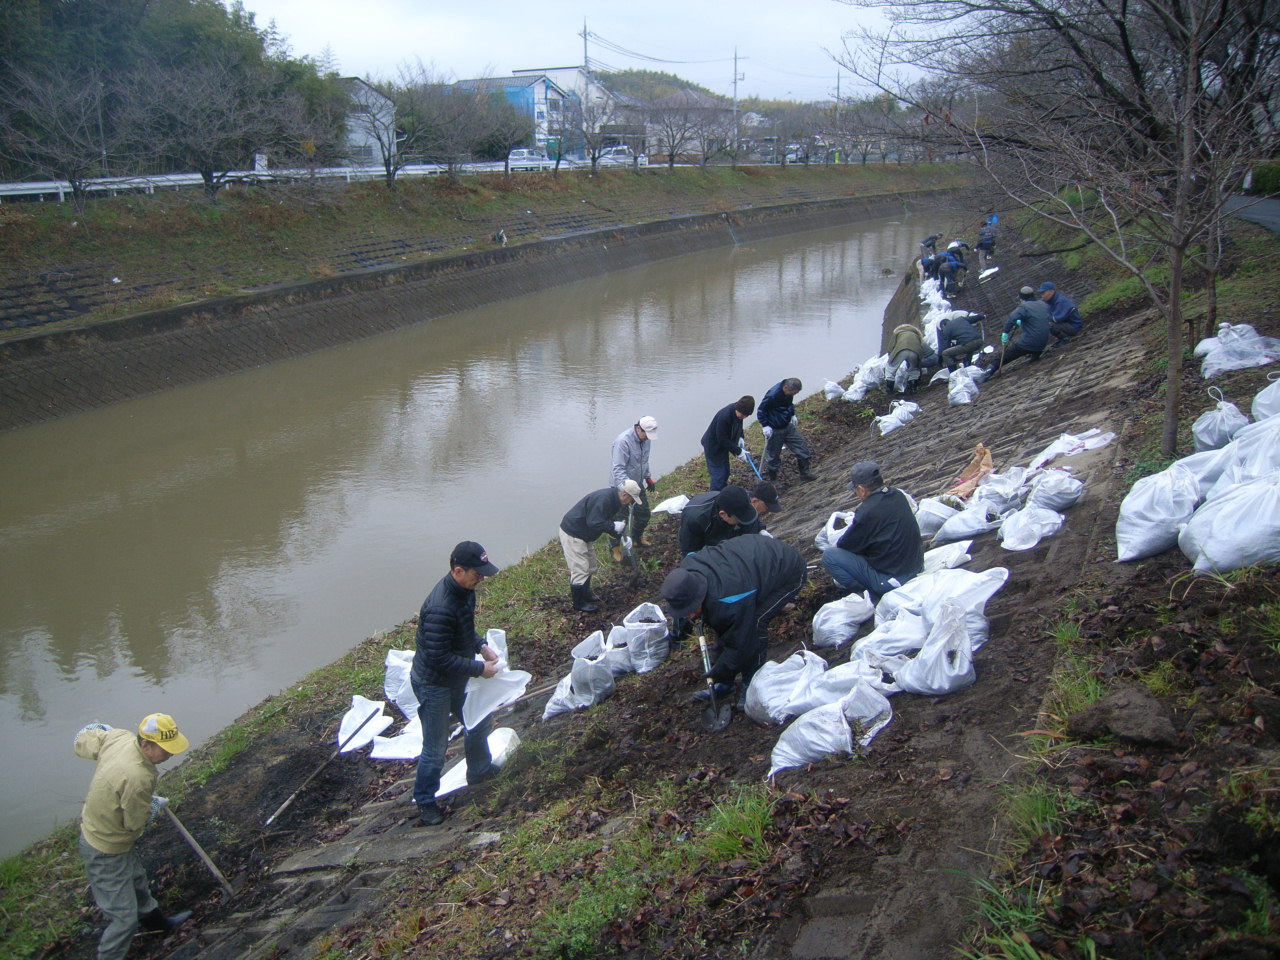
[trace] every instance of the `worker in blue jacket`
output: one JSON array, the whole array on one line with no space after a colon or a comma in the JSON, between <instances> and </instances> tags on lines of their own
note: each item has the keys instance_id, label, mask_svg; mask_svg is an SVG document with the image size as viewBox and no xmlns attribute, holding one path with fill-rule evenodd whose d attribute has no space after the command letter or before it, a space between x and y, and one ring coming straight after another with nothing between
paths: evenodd
<instances>
[{"instance_id":1,"label":"worker in blue jacket","mask_svg":"<svg viewBox=\"0 0 1280 960\"><path fill-rule=\"evenodd\" d=\"M1057 290L1054 282L1046 281L1041 284L1038 293L1042 300L1048 305L1052 318L1050 333L1055 337L1056 345L1063 346L1079 335L1082 331L1083 319L1074 301Z\"/></svg>"},{"instance_id":2,"label":"worker in blue jacket","mask_svg":"<svg viewBox=\"0 0 1280 960\"><path fill-rule=\"evenodd\" d=\"M746 394L734 403L726 406L718 411L701 438L710 481L710 491L719 491L727 485L729 477L729 455L737 456L745 461L747 457L743 433L743 421L755 412L755 398Z\"/></svg>"},{"instance_id":3,"label":"worker in blue jacket","mask_svg":"<svg viewBox=\"0 0 1280 960\"><path fill-rule=\"evenodd\" d=\"M797 378L787 378L770 388L758 406L756 416L762 427L766 442L764 461L766 469L765 475L769 481L775 481L781 466L781 453L784 446L791 450L796 457L800 478L807 481L816 479L809 469L811 455L807 443L798 431L793 398L802 390L802 382Z\"/></svg>"}]
</instances>

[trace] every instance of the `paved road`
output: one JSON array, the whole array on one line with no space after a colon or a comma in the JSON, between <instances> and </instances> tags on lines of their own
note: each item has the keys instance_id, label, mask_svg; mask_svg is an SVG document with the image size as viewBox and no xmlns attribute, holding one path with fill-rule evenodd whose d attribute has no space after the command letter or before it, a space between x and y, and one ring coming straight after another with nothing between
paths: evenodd
<instances>
[{"instance_id":1,"label":"paved road","mask_svg":"<svg viewBox=\"0 0 1280 960\"><path fill-rule=\"evenodd\" d=\"M1248 221L1256 223L1274 232L1280 233L1280 199L1272 198L1234 197L1227 201L1225 211Z\"/></svg>"}]
</instances>

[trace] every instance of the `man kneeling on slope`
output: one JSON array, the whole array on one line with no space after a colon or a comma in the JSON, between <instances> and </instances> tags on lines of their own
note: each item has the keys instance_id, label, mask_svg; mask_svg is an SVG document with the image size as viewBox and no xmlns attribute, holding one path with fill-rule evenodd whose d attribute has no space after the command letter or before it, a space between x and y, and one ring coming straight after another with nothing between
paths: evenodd
<instances>
[{"instance_id":1,"label":"man kneeling on slope","mask_svg":"<svg viewBox=\"0 0 1280 960\"><path fill-rule=\"evenodd\" d=\"M847 590L866 589L873 603L882 595L914 578L923 569L923 551L919 526L906 495L900 490L885 485L878 464L873 461L862 461L852 468L849 488L854 491L860 502L848 527L835 545L823 551L822 564L838 584Z\"/></svg>"}]
</instances>

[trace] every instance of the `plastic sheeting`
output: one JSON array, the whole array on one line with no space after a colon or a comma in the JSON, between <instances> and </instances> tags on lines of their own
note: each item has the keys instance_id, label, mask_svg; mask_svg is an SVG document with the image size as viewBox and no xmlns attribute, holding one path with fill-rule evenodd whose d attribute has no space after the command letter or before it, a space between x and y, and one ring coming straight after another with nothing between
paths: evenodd
<instances>
[{"instance_id":1,"label":"plastic sheeting","mask_svg":"<svg viewBox=\"0 0 1280 960\"><path fill-rule=\"evenodd\" d=\"M360 695L353 695L351 707L340 722L336 742L342 748L342 752L348 752L359 749L373 742L374 738L394 722L394 718L383 713L385 703L380 701L372 701Z\"/></svg>"}]
</instances>

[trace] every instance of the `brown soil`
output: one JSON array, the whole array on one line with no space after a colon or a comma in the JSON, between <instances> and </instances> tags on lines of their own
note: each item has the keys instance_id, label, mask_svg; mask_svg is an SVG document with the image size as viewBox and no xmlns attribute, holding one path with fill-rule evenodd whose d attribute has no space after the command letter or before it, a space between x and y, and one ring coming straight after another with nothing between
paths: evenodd
<instances>
[{"instance_id":1,"label":"brown soil","mask_svg":"<svg viewBox=\"0 0 1280 960\"><path fill-rule=\"evenodd\" d=\"M992 533L974 542L968 570L1008 567L1009 583L987 604L992 639L975 655L978 683L947 698L892 697L895 716L861 759L833 759L780 774L773 835L780 852L762 866L716 864L656 894L642 912L611 925L597 956L722 956L748 942L751 957L948 958L972 923L973 878L992 876L1005 843L999 813L1005 787L1030 774L1080 800L1073 818L1034 838L1017 871L1033 884L1027 899L1045 912L1029 939L1045 956L1076 957L1072 943L1088 934L1107 958L1277 956L1277 940L1240 930L1251 902L1246 877L1280 884L1280 843L1261 788L1220 789L1232 772L1272 765L1280 723L1280 654L1260 611L1280 594L1280 581L1270 574L1236 585L1185 578L1189 566L1177 551L1134 564L1114 564L1114 523L1140 420L1150 416L1159 379L1142 344L1158 335L1152 320L1093 317L1082 340L1033 364L1020 360L987 384L973 406L950 408L939 386L920 392L921 416L885 438L871 430L867 409L883 412L889 400L811 402L800 425L816 452L817 483L799 483L788 455L782 477L784 512L768 519L770 530L816 560L812 537L830 512L852 503L844 482L852 462L876 458L889 481L920 497L943 491L981 440L994 450L997 469L1024 463L1059 435L1097 425L1121 435L1112 445L1068 461L1088 486L1060 532L1028 552L1006 552ZM591 797L624 797L657 780L701 785L667 816L687 824L737 783L760 783L779 732L738 716L723 733L706 733L689 698L701 684L697 653L682 650L660 671L619 681L615 697L588 713L540 723L541 699L505 719L528 741L549 740L567 761L563 775L544 777L523 751L495 782L464 792L450 822L468 831L501 830L567 796L584 833L603 830L619 810ZM136 957L197 956L218 924L278 909L267 872L292 852L341 839L357 806L375 798L403 798L412 764L377 764L349 755L329 764L271 833L259 826L331 750L334 717L320 710L244 753L178 811L243 892L224 906L211 880L172 836L151 831L141 849L166 900L191 904L199 919L175 938L139 940ZM1059 649L1049 634L1063 620L1080 624L1093 676L1110 685L1131 682L1160 661L1174 665L1171 687L1159 700L1177 735L1171 744L1065 741L1047 764L1031 762L1030 738L1060 720L1039 714ZM598 579L604 605L597 615L574 614L560 592L544 597L537 630L509 629L513 660L543 684L564 674L568 645L658 594L659 583L677 561L676 521L660 517L652 526L637 589L616 568ZM485 902L494 956L518 956L541 890L576 881L568 871L530 876L522 887ZM839 593L819 567L792 610L775 622L770 656L779 660L805 644L814 612ZM428 902L434 885L475 861L476 853L452 848L409 867L382 902ZM993 316L1003 315L1023 277L1009 268L959 302ZM327 931L339 949L369 946L386 927L369 919ZM1244 407L1266 373L1248 370L1220 384ZM1189 363L1186 408L1193 415L1205 407L1197 366ZM49 955L88 959L95 937L87 932ZM436 927L413 939L409 956L441 955ZM383 814L384 830L403 830L413 810L402 803ZM503 621L481 598L482 623ZM1224 617L1233 621L1230 644L1220 639Z\"/></svg>"}]
</instances>

